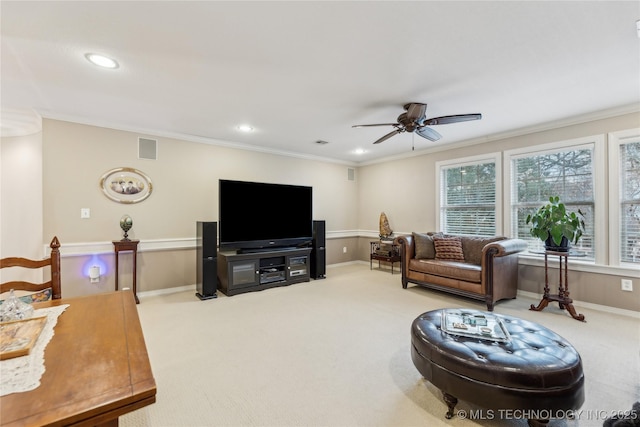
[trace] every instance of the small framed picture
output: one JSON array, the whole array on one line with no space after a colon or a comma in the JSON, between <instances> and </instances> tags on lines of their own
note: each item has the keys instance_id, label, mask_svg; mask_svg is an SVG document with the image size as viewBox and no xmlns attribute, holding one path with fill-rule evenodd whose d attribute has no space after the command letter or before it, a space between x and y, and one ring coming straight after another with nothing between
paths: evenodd
<instances>
[{"instance_id":1,"label":"small framed picture","mask_svg":"<svg viewBox=\"0 0 640 427\"><path fill-rule=\"evenodd\" d=\"M141 202L150 196L153 188L150 178L140 171L136 169L123 167L110 170L103 175L100 181L100 187L107 197L116 202L126 204L131 204Z\"/></svg>"}]
</instances>

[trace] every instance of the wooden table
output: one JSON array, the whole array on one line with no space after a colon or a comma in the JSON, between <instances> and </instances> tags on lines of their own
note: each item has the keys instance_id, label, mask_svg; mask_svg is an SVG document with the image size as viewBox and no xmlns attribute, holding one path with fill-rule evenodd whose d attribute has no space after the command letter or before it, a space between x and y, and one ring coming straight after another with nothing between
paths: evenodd
<instances>
[{"instance_id":1,"label":"wooden table","mask_svg":"<svg viewBox=\"0 0 640 427\"><path fill-rule=\"evenodd\" d=\"M119 290L119 252L132 252L133 256L133 264L132 281L133 293L136 303L139 304L139 300L137 294L137 287L136 283L137 275L137 249L139 240L134 240L125 239L117 241L113 241L115 256L115 291Z\"/></svg>"},{"instance_id":2,"label":"wooden table","mask_svg":"<svg viewBox=\"0 0 640 427\"><path fill-rule=\"evenodd\" d=\"M56 300L34 304L35 309L65 304L70 305L58 318L53 337L45 349L44 357L46 370L42 377L40 386L32 391L11 394L0 397L0 426L47 426L51 425L108 426L117 426L119 416L154 403L156 399L156 386L150 364L133 294L128 290L82 297Z\"/></svg>"},{"instance_id":3,"label":"wooden table","mask_svg":"<svg viewBox=\"0 0 640 427\"><path fill-rule=\"evenodd\" d=\"M378 268L380 268L380 262L383 261L391 263L391 274L393 274L394 266L394 262L401 262L401 256L399 252L399 246L391 243L387 244L391 249L388 254L383 254L378 252L381 247L381 242L377 241L370 241L370 269L372 269L372 264L373 260L378 260Z\"/></svg>"}]
</instances>

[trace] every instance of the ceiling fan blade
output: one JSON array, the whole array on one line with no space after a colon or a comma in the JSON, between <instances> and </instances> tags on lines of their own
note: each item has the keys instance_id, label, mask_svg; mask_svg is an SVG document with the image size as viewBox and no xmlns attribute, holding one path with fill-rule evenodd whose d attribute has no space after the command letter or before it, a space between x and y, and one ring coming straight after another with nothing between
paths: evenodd
<instances>
[{"instance_id":1,"label":"ceiling fan blade","mask_svg":"<svg viewBox=\"0 0 640 427\"><path fill-rule=\"evenodd\" d=\"M464 114L460 115L454 115L444 116L427 119L424 121L424 125L434 125L447 124L467 121L478 120L482 118L482 114Z\"/></svg>"},{"instance_id":2,"label":"ceiling fan blade","mask_svg":"<svg viewBox=\"0 0 640 427\"><path fill-rule=\"evenodd\" d=\"M402 129L397 129L385 135L379 139L374 142L373 144L378 144L400 133L404 132L404 130Z\"/></svg>"},{"instance_id":3,"label":"ceiling fan blade","mask_svg":"<svg viewBox=\"0 0 640 427\"><path fill-rule=\"evenodd\" d=\"M424 117L427 109L427 104L417 103L408 103L404 107L407 112L407 117L412 121L419 119Z\"/></svg>"},{"instance_id":4,"label":"ceiling fan blade","mask_svg":"<svg viewBox=\"0 0 640 427\"><path fill-rule=\"evenodd\" d=\"M368 127L381 126L398 126L398 123L384 123L382 124L369 124L357 125L353 125L352 128Z\"/></svg>"},{"instance_id":5,"label":"ceiling fan blade","mask_svg":"<svg viewBox=\"0 0 640 427\"><path fill-rule=\"evenodd\" d=\"M416 133L422 137L427 139L431 141L436 141L443 137L436 131L428 127L424 126L423 127L417 128L415 132Z\"/></svg>"}]
</instances>

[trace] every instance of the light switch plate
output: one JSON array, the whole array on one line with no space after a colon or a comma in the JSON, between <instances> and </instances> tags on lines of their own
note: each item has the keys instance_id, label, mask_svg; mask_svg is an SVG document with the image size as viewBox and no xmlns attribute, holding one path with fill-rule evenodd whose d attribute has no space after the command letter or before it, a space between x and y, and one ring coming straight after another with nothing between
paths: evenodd
<instances>
[{"instance_id":1,"label":"light switch plate","mask_svg":"<svg viewBox=\"0 0 640 427\"><path fill-rule=\"evenodd\" d=\"M86 219L90 218L90 209L88 208L81 208L81 217L82 219Z\"/></svg>"}]
</instances>

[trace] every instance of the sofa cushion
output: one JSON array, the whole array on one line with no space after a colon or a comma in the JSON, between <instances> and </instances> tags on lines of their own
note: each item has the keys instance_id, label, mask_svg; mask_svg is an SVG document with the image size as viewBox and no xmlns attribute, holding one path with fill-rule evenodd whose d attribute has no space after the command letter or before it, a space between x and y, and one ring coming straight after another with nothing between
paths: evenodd
<instances>
[{"instance_id":1,"label":"sofa cushion","mask_svg":"<svg viewBox=\"0 0 640 427\"><path fill-rule=\"evenodd\" d=\"M410 260L409 269L413 271L431 275L438 276L453 280L457 280L476 283L481 283L481 279L482 271L480 266L462 262L431 260L426 259L420 260Z\"/></svg>"},{"instance_id":2,"label":"sofa cushion","mask_svg":"<svg viewBox=\"0 0 640 427\"><path fill-rule=\"evenodd\" d=\"M494 237L466 236L461 236L462 249L464 254L465 261L477 265L481 265L482 255L482 249L488 244L497 241L506 239L502 236Z\"/></svg>"},{"instance_id":3,"label":"sofa cushion","mask_svg":"<svg viewBox=\"0 0 640 427\"><path fill-rule=\"evenodd\" d=\"M464 262L465 260L460 237L444 237L434 236L433 241L435 249L435 259L440 260L457 261Z\"/></svg>"},{"instance_id":4,"label":"sofa cushion","mask_svg":"<svg viewBox=\"0 0 640 427\"><path fill-rule=\"evenodd\" d=\"M415 244L415 259L434 259L436 254L433 239L433 235L424 233L420 233L412 232Z\"/></svg>"}]
</instances>

